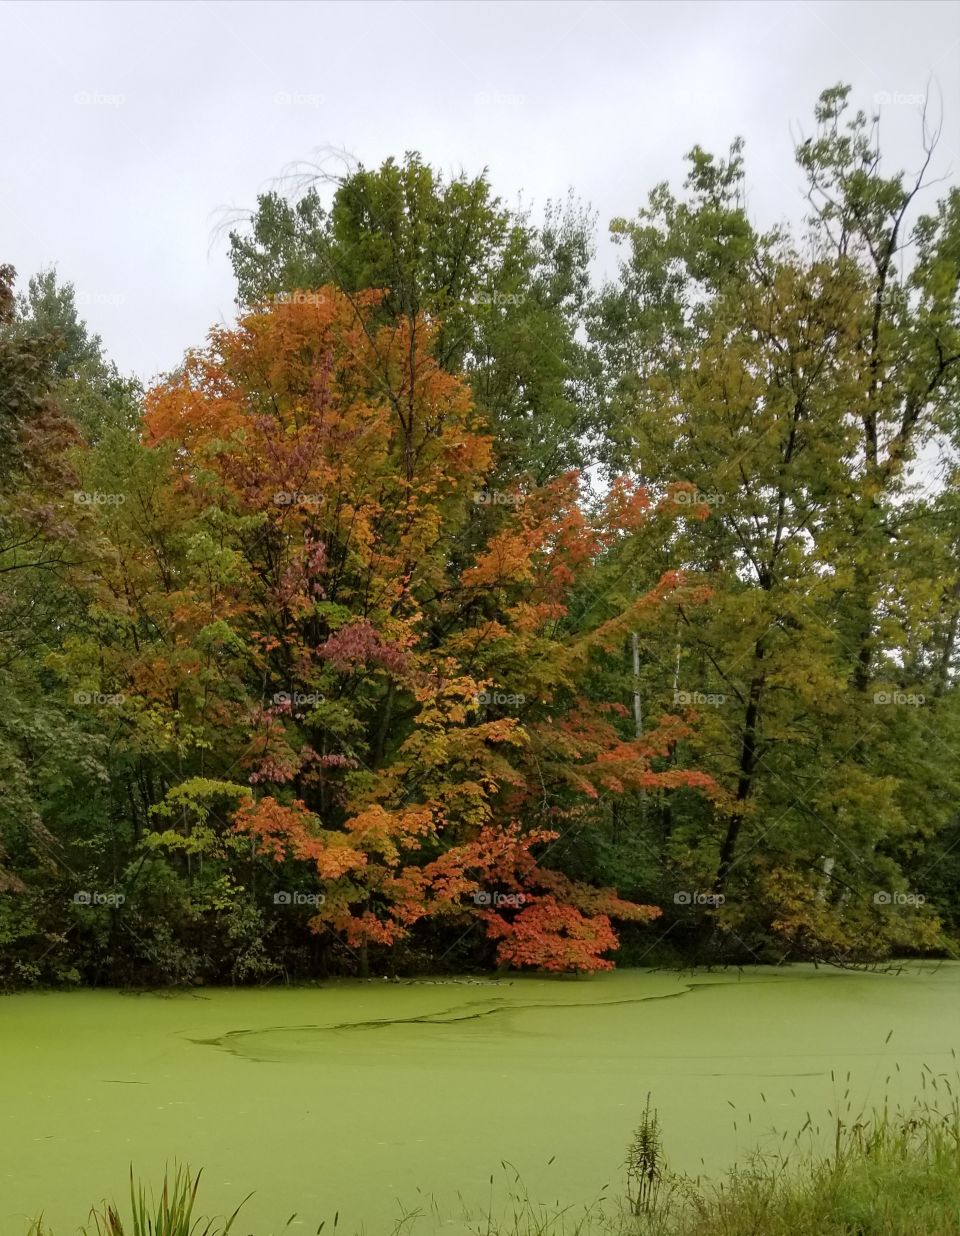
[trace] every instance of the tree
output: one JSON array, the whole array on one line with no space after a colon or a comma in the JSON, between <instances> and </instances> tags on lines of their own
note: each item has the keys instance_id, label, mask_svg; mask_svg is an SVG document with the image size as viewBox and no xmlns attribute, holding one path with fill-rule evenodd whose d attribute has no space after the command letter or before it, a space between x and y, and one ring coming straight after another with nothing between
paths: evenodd
<instances>
[{"instance_id":1,"label":"tree","mask_svg":"<svg viewBox=\"0 0 960 1236\"><path fill-rule=\"evenodd\" d=\"M45 342L50 350L51 381L56 400L88 441L94 441L111 428L120 428L129 433L139 421L142 390L138 381L121 375L115 363L104 358L101 337L91 334L78 313L73 284L59 282L55 269L48 269L29 279L26 292L18 296L11 330L23 341Z\"/></svg>"},{"instance_id":2,"label":"tree","mask_svg":"<svg viewBox=\"0 0 960 1236\"><path fill-rule=\"evenodd\" d=\"M59 810L69 811L71 777L90 782L101 770L97 748L72 722L61 697L51 692L44 659L76 612L66 585L78 550L71 491L77 482L69 455L80 439L77 430L56 397L58 338L53 332L20 330L11 266L0 267L0 687L4 702L0 722L0 937L7 963L0 966L0 981L27 982L41 974L24 942L42 933L34 878L57 870L60 858L53 818ZM49 972L62 979L70 964L58 967L54 956Z\"/></svg>"},{"instance_id":3,"label":"tree","mask_svg":"<svg viewBox=\"0 0 960 1236\"><path fill-rule=\"evenodd\" d=\"M236 761L257 791L236 813L236 829L255 839L259 854L313 864L325 893L313 926L335 931L350 949L395 944L422 920L483 921L502 961L558 968L597 969L615 943L610 916L647 921L659 911L573 881L537 858L600 794L711 783L695 772L653 770L652 760L686 731L676 721L639 739L622 736L608 700L590 704L577 685L627 628L689 595L682 578L672 576L617 616L578 633L564 629L571 588L625 531L646 517L643 495L617 487L595 521L586 517L575 475L513 493L501 528L464 563L462 539L494 465L493 448L463 383L436 363L426 322L375 325L378 296L349 297L331 287L247 315L236 330L214 332L211 350L193 355L178 377L150 394L147 425L153 443L172 447L182 492L210 549L194 555L209 568L177 591L176 611L196 658L192 687L177 679L177 704L207 751L206 719L216 720L220 764ZM229 713L245 715L249 731L237 756L223 741Z\"/></svg>"},{"instance_id":4,"label":"tree","mask_svg":"<svg viewBox=\"0 0 960 1236\"><path fill-rule=\"evenodd\" d=\"M820 98L817 137L797 149L816 210L803 249L782 230L759 234L746 219L741 145L735 142L727 162L693 150L686 202L659 186L637 223L615 225L630 247L618 285L607 290L593 322L611 428L611 456L630 463L667 496L688 485L685 532L657 551L702 573L716 591L713 605L684 619L647 668L648 690L661 699L709 699L694 753L732 795L725 813L689 816L679 835L699 851L695 876L728 902L718 921L761 949L772 934L800 953L874 955L885 948L929 946L936 923L927 915L882 915L872 895L903 886L906 857L947 822L948 790L931 816L917 811L919 771L891 752L913 749L931 714L877 707L887 696L924 696L922 681L911 675L906 627L892 615L912 613L916 602L898 589L896 558L914 560L907 468L924 438L948 425L954 379L957 270L952 198L915 225L919 261L901 280L895 262L904 242L905 217L923 177L907 187L902 175L884 179L868 121L859 114L840 132L847 91L838 87Z\"/></svg>"},{"instance_id":5,"label":"tree","mask_svg":"<svg viewBox=\"0 0 960 1236\"><path fill-rule=\"evenodd\" d=\"M548 205L544 225L535 229L526 215L508 210L491 190L486 174L471 178L461 174L447 181L416 154L408 154L401 164L389 159L376 171L361 167L336 181L331 207L326 210L315 184L294 202L272 192L261 196L248 233L230 232L231 257L243 306L330 284L352 297L367 290L383 290L373 322L405 325L413 337L423 324L433 357L446 372L466 374L477 408L486 415L501 444L498 464L506 483L527 473L540 482L583 462L595 426L587 396L587 355L576 334L589 291L588 264L593 251L591 218L570 199L564 206Z\"/></svg>"}]
</instances>

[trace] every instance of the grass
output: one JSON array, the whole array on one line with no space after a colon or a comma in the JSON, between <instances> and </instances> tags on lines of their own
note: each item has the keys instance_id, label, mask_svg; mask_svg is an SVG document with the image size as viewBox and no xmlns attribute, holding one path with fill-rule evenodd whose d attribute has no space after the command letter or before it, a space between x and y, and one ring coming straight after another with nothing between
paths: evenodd
<instances>
[{"instance_id":1,"label":"grass","mask_svg":"<svg viewBox=\"0 0 960 1236\"><path fill-rule=\"evenodd\" d=\"M531 1199L511 1167L505 1202L497 1203L492 1178L490 1204L479 1214L462 1213L459 1226L443 1223L444 1230L481 1236L960 1236L960 1106L948 1080L929 1075L930 1100L908 1111L830 1115L828 1144L809 1116L802 1129L773 1153L756 1154L717 1179L704 1181L671 1172L664 1156L656 1110L648 1102L638 1131L627 1150L625 1197L615 1199L604 1194L584 1206L545 1206ZM149 1196L131 1172L128 1218L108 1203L92 1211L81 1236L231 1236L255 1236L233 1229L243 1201L228 1218L194 1217L200 1176L180 1168L165 1177L158 1194ZM441 1227L442 1217L432 1208L408 1212L397 1223L392 1236L426 1236ZM53 1236L40 1220L31 1227L29 1236Z\"/></svg>"},{"instance_id":2,"label":"grass","mask_svg":"<svg viewBox=\"0 0 960 1236\"><path fill-rule=\"evenodd\" d=\"M116 1205L104 1202L100 1209L93 1207L90 1213L89 1225L80 1229L82 1236L229 1236L245 1200L240 1203L227 1219L193 1218L202 1171L192 1175L188 1167L175 1167L172 1178L169 1171L165 1172L159 1194L148 1197L145 1184L135 1179L132 1167L130 1174L129 1218L124 1219ZM27 1236L52 1236L40 1218L31 1227Z\"/></svg>"},{"instance_id":3,"label":"grass","mask_svg":"<svg viewBox=\"0 0 960 1236\"><path fill-rule=\"evenodd\" d=\"M960 1236L960 1107L949 1079L925 1071L923 1092L930 1097L909 1110L853 1113L845 1095L843 1111L829 1114L826 1131L815 1126L810 1116L796 1135L782 1137L777 1152L756 1154L711 1181L672 1172L665 1157L657 1114L648 1101L625 1157L625 1197L600 1196L587 1206L546 1208L530 1199L517 1175L510 1184L507 1206L492 1207L460 1229L478 1236Z\"/></svg>"},{"instance_id":4,"label":"grass","mask_svg":"<svg viewBox=\"0 0 960 1236\"><path fill-rule=\"evenodd\" d=\"M618 1230L628 1236L960 1236L960 1111L955 1103L945 1115L930 1109L911 1115L882 1114L875 1119L846 1124L838 1120L833 1145L827 1154L809 1150L799 1155L756 1156L709 1184L668 1176L664 1199L648 1212L627 1218Z\"/></svg>"}]
</instances>

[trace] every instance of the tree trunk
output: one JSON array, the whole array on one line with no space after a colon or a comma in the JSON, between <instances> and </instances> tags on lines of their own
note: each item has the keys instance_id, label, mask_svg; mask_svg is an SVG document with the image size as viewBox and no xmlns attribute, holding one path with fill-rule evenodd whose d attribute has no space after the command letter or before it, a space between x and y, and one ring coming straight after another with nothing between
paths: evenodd
<instances>
[{"instance_id":1,"label":"tree trunk","mask_svg":"<svg viewBox=\"0 0 960 1236\"><path fill-rule=\"evenodd\" d=\"M634 632L631 636L632 660L633 669L634 687L633 699L634 707L635 734L638 739L642 736L643 729L642 712L642 703L639 685L640 662L638 633Z\"/></svg>"},{"instance_id":2,"label":"tree trunk","mask_svg":"<svg viewBox=\"0 0 960 1236\"><path fill-rule=\"evenodd\" d=\"M744 722L736 799L737 808L730 819L722 847L713 891L719 895L723 892L734 860L737 843L745 815L744 808L752 791L757 761L757 734L761 699L764 683L764 673L758 668L751 682ZM756 663L762 662L764 655L763 645L759 640L755 647L754 659Z\"/></svg>"}]
</instances>

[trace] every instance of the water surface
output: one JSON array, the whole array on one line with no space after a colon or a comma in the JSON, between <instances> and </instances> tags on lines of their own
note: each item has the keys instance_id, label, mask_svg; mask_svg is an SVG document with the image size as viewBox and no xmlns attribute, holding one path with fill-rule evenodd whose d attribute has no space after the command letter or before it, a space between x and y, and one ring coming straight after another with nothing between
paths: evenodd
<instances>
[{"instance_id":1,"label":"water surface","mask_svg":"<svg viewBox=\"0 0 960 1236\"><path fill-rule=\"evenodd\" d=\"M799 967L679 975L637 970L579 979L520 978L421 982L337 982L310 989L206 990L178 994L95 992L17 995L0 999L0 1233L18 1236L42 1209L58 1236L73 1236L91 1201L124 1193L128 1164L154 1177L173 1158L203 1167L207 1204L221 1210L255 1188L241 1232L269 1236L296 1210L304 1220L290 1230L305 1233L338 1210L340 1231L387 1234L402 1202L410 1208L432 1195L440 1215L456 1216L458 1194L472 1207L482 1203L502 1160L515 1164L531 1194L544 1200L588 1200L608 1184L619 1189L624 1148L649 1091L663 1118L666 1147L675 1167L714 1170L840 1101L850 1072L854 1103L906 1100L920 1088L921 1075L955 1074L960 1022L960 964L908 965L897 973L857 973ZM455 1219L442 1230L461 1231Z\"/></svg>"}]
</instances>

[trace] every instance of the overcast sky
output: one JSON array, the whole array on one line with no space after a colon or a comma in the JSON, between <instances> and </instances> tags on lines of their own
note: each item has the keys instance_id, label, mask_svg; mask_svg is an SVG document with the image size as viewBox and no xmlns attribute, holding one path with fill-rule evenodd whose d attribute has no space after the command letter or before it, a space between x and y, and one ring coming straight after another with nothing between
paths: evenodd
<instances>
[{"instance_id":1,"label":"overcast sky","mask_svg":"<svg viewBox=\"0 0 960 1236\"><path fill-rule=\"evenodd\" d=\"M683 177L682 155L695 143L722 153L737 133L746 137L751 212L760 223L802 216L803 204L792 157L792 134L812 129L812 109L819 90L842 79L853 84L856 103L870 111L880 96L887 163L915 167L919 157L919 97L944 124L936 171L956 184L960 164L960 6L947 0L861 3L628 3L580 2L202 3L28 3L0 3L0 95L3 101L0 261L13 261L21 279L51 263L75 285L83 312L121 368L147 378L176 364L186 347L201 342L211 324L234 317L234 288L223 235L216 230L226 211L247 209L292 164L334 147L370 165L413 148L445 170L488 168L501 197L540 205L573 189L597 210L602 235L611 216L634 213L654 183ZM615 255L601 239L598 268L612 273Z\"/></svg>"}]
</instances>

